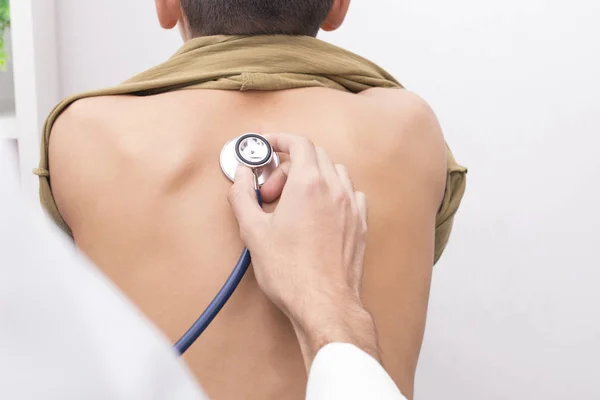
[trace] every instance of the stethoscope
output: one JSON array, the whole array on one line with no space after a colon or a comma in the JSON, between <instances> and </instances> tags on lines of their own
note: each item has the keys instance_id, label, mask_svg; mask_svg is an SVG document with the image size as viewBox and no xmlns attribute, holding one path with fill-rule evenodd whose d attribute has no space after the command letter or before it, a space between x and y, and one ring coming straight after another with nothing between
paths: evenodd
<instances>
[{"instance_id":1,"label":"stethoscope","mask_svg":"<svg viewBox=\"0 0 600 400\"><path fill-rule=\"evenodd\" d=\"M252 169L254 176L254 187L258 203L262 206L262 201L260 193L260 186L265 183L274 170L279 166L280 160L270 143L261 135L250 133L226 143L222 150L220 157L220 164L223 172L233 183L237 167L241 164ZM251 260L250 252L245 248L230 276L216 296L194 324L174 346L175 350L181 355L186 352L189 348L207 328L224 306L237 288L249 267Z\"/></svg>"}]
</instances>

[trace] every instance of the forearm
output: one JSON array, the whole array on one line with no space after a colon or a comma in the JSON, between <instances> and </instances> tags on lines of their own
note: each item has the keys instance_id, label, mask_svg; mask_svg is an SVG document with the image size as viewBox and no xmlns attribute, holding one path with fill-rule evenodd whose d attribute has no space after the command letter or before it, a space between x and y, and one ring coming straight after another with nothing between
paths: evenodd
<instances>
[{"instance_id":1,"label":"forearm","mask_svg":"<svg viewBox=\"0 0 600 400\"><path fill-rule=\"evenodd\" d=\"M395 383L381 364L375 325L371 315L365 310L360 302L345 298L338 302L334 301L318 304L318 308L312 308L312 315L304 317L302 324L292 320L302 351L309 377L306 400L362 400L376 398L382 400L406 400Z\"/></svg>"},{"instance_id":2,"label":"forearm","mask_svg":"<svg viewBox=\"0 0 600 400\"><path fill-rule=\"evenodd\" d=\"M305 315L290 317L300 345L306 368L310 370L313 360L321 349L331 343L345 343L354 345L368 354L378 361L381 362L375 325L371 315L365 310L360 302L346 299L334 300L336 301L320 302L312 307L307 307Z\"/></svg>"}]
</instances>

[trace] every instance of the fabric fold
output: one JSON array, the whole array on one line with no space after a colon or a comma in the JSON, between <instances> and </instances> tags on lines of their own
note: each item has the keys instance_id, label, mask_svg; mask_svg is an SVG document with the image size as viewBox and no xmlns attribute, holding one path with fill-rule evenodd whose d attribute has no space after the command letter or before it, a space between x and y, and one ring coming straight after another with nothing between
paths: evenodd
<instances>
[{"instance_id":1,"label":"fabric fold","mask_svg":"<svg viewBox=\"0 0 600 400\"><path fill-rule=\"evenodd\" d=\"M51 189L48 150L51 131L54 123L64 110L75 101L90 97L120 95L148 96L179 90L202 89L249 91L272 91L311 87L322 87L354 93L358 93L371 88L404 88L388 73L370 61L350 52L312 37L300 36L269 35L265 36L221 36L201 37L188 41L167 61L135 76L123 83L114 87L82 93L66 98L52 111L45 123L42 137L40 166L33 171L40 179L40 198L42 205L61 229L72 236L71 231L58 210ZM453 219L464 193L466 169L458 164L448 148L448 178L446 186L446 195L438 215L436 227L435 262L439 259L447 243L452 227Z\"/></svg>"}]
</instances>

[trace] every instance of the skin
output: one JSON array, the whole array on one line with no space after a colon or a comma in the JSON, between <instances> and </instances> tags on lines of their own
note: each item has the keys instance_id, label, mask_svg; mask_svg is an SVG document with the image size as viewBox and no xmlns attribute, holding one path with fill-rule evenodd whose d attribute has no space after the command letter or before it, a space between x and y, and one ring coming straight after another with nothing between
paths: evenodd
<instances>
[{"instance_id":1,"label":"skin","mask_svg":"<svg viewBox=\"0 0 600 400\"><path fill-rule=\"evenodd\" d=\"M412 398L414 377L424 331L433 260L435 218L443 197L446 174L445 144L437 119L428 105L416 95L403 90L372 89L357 95L321 88L309 88L275 92L180 91L145 97L124 96L91 98L76 102L64 112L53 127L50 144L51 183L59 209L72 230L78 246L175 342L199 315L225 281L244 246L237 222L227 201L231 184L220 171L219 156L223 143L246 132L266 133L284 132L302 135L327 151L336 163L344 164L357 189L369 196L369 232L360 299L375 321L382 362L405 395ZM294 326L280 309L261 290L254 271L249 271L236 293L212 325L186 355L185 359L213 399L302 399L305 393L306 371ZM157 1L160 22L166 27L184 26L177 0ZM348 2L337 1L326 24L330 30L341 24ZM277 200L277 185L262 188L266 202ZM281 256L280 265L286 265L286 253L270 249ZM269 213L277 207L275 203L264 206ZM286 176L282 173L273 182Z\"/></svg>"},{"instance_id":2,"label":"skin","mask_svg":"<svg viewBox=\"0 0 600 400\"><path fill-rule=\"evenodd\" d=\"M299 342L307 372L319 350L327 344L337 342L354 344L379 361L380 357L374 321L361 302L360 289L362 282L367 229L367 206L365 193L355 191L346 167L335 165L324 149L313 145L309 140L300 136L278 134L267 137L275 150L289 155L290 159L265 185L264 193L281 198L273 213L267 213L257 205L252 171L244 167L239 167L228 198L240 228L240 236L252 253L254 271L259 288L290 320ZM293 236L295 240L288 240L286 236Z\"/></svg>"}]
</instances>

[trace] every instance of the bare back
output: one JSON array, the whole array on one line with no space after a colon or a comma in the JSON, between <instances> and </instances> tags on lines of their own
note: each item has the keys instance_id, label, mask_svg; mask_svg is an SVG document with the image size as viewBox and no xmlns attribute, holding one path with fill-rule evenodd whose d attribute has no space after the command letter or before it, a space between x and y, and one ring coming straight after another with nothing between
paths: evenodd
<instances>
[{"instance_id":1,"label":"bare back","mask_svg":"<svg viewBox=\"0 0 600 400\"><path fill-rule=\"evenodd\" d=\"M204 309L227 278L243 247L236 222L225 198L230 185L219 168L219 154L225 142L245 132L269 133L280 132L302 134L327 150L336 162L346 165L357 189L366 193L369 201L369 237L362 299L377 323L384 364L406 395L412 396L414 374L423 335L433 259L435 218L444 192L446 165L444 142L435 117L427 105L413 94L399 90L372 89L357 96L328 89L312 88L273 92L239 92L188 90L146 97L103 97L77 101L56 121L51 138L50 156L52 187L60 210L73 232L77 245L175 342ZM299 348L289 322L260 292L251 270L227 306L184 358L213 399L301 399L304 395L306 376Z\"/></svg>"}]
</instances>

